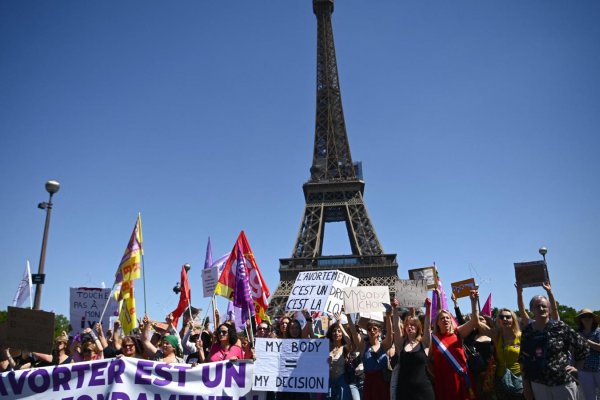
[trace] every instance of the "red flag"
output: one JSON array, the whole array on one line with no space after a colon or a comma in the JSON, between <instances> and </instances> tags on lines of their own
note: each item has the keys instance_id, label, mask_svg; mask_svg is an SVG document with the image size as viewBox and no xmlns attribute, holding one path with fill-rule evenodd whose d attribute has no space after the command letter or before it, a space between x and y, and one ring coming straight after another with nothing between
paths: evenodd
<instances>
[{"instance_id":1,"label":"red flag","mask_svg":"<svg viewBox=\"0 0 600 400\"><path fill-rule=\"evenodd\" d=\"M173 324L176 329L179 317L191 306L191 292L187 272L185 266L182 266L180 283L181 285L180 299L177 308L172 312L173 320Z\"/></svg>"},{"instance_id":2,"label":"red flag","mask_svg":"<svg viewBox=\"0 0 600 400\"><path fill-rule=\"evenodd\" d=\"M251 296L254 302L257 324L264 320L268 320L266 313L270 292L263 278L253 254L252 250L246 237L244 231L241 231L221 274L215 289L215 293L231 300L233 299L234 291L236 284L236 271L231 267L237 264L238 249L240 249L244 256Z\"/></svg>"}]
</instances>

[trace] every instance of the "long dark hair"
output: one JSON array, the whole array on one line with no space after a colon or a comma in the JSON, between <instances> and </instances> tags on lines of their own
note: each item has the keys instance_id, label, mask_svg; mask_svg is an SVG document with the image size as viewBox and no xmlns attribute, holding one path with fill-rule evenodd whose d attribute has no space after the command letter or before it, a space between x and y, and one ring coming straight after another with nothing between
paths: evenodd
<instances>
[{"instance_id":1,"label":"long dark hair","mask_svg":"<svg viewBox=\"0 0 600 400\"><path fill-rule=\"evenodd\" d=\"M341 325L339 322L335 322L329 326L328 330L325 336L331 341L329 342L333 341L333 331L338 328L342 329ZM341 341L342 345L346 346L346 341L343 335L342 334L342 339Z\"/></svg>"},{"instance_id":2,"label":"long dark hair","mask_svg":"<svg viewBox=\"0 0 600 400\"><path fill-rule=\"evenodd\" d=\"M216 333L218 342L220 343L219 331L222 327L226 327L228 330L228 342L230 346L234 345L237 343L238 339L237 333L235 327L235 326L226 323L222 323L217 329Z\"/></svg>"}]
</instances>

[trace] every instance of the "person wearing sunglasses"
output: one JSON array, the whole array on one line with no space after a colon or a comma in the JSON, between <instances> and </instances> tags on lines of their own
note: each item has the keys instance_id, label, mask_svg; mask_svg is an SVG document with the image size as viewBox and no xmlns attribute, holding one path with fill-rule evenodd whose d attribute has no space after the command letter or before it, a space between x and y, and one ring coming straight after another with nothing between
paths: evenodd
<instances>
[{"instance_id":1,"label":"person wearing sunglasses","mask_svg":"<svg viewBox=\"0 0 600 400\"><path fill-rule=\"evenodd\" d=\"M244 359L244 354L242 348L236 344L238 341L238 337L234 326L226 323L220 324L215 332L215 341L210 350L208 357L208 361L211 362L229 360L236 361L234 360Z\"/></svg>"},{"instance_id":2,"label":"person wearing sunglasses","mask_svg":"<svg viewBox=\"0 0 600 400\"><path fill-rule=\"evenodd\" d=\"M258 325L256 333L256 337L265 338L270 338L271 336L271 329L267 321L263 321Z\"/></svg>"},{"instance_id":3,"label":"person wearing sunglasses","mask_svg":"<svg viewBox=\"0 0 600 400\"><path fill-rule=\"evenodd\" d=\"M583 308L576 317L576 321L578 325L578 332L587 342L590 347L590 354L584 359L583 367L579 372L580 387L584 394L586 400L596 400L596 392L600 390L600 330L599 325L600 319L591 309Z\"/></svg>"}]
</instances>

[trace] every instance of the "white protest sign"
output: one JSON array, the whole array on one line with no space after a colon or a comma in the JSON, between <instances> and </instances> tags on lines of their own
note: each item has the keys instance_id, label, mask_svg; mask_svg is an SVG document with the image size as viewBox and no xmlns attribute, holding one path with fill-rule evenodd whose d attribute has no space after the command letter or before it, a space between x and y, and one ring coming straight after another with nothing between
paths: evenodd
<instances>
[{"instance_id":1,"label":"white protest sign","mask_svg":"<svg viewBox=\"0 0 600 400\"><path fill-rule=\"evenodd\" d=\"M340 312L343 305L343 295L342 288L347 287L354 287L358 285L358 278L337 270L330 270L326 271L308 271L299 273L287 301L285 311L295 311L307 309L310 312L317 311L334 314L333 313Z\"/></svg>"},{"instance_id":2,"label":"white protest sign","mask_svg":"<svg viewBox=\"0 0 600 400\"><path fill-rule=\"evenodd\" d=\"M110 300L109 304L103 318L102 323L105 330L110 326L110 317L114 316L118 316L118 304L111 294L111 288L70 288L70 324L72 328L72 332L80 332L88 327L93 329L95 324L100 322L100 317L107 301Z\"/></svg>"},{"instance_id":3,"label":"white protest sign","mask_svg":"<svg viewBox=\"0 0 600 400\"><path fill-rule=\"evenodd\" d=\"M398 301L399 306L406 307L420 307L424 306L424 302L427 297L428 280L407 280L397 279L395 286L396 290L395 297Z\"/></svg>"},{"instance_id":4,"label":"white protest sign","mask_svg":"<svg viewBox=\"0 0 600 400\"><path fill-rule=\"evenodd\" d=\"M369 287L362 287L344 288L342 289L344 297L344 309L345 313L354 313L375 312L385 312L386 310L384 304L390 304L389 288L386 286L371 286Z\"/></svg>"},{"instance_id":5,"label":"white protest sign","mask_svg":"<svg viewBox=\"0 0 600 400\"><path fill-rule=\"evenodd\" d=\"M225 361L201 364L193 368L186 364L170 364L127 357L109 359L8 372L0 374L0 397L8 399L35 399L39 400L66 399L93 399L130 400L153 399L199 399L262 400L266 397L263 392L252 392L253 363L242 360L234 362Z\"/></svg>"},{"instance_id":6,"label":"white protest sign","mask_svg":"<svg viewBox=\"0 0 600 400\"><path fill-rule=\"evenodd\" d=\"M256 356L252 389L258 391L293 392L318 393L324 393L328 391L329 381L329 339L280 339L256 338L255 346Z\"/></svg>"},{"instance_id":7,"label":"white protest sign","mask_svg":"<svg viewBox=\"0 0 600 400\"><path fill-rule=\"evenodd\" d=\"M203 297L212 297L214 294L216 285L221 274L224 268L226 262L229 257L230 253L227 253L212 263L210 267L202 270L203 292Z\"/></svg>"}]
</instances>

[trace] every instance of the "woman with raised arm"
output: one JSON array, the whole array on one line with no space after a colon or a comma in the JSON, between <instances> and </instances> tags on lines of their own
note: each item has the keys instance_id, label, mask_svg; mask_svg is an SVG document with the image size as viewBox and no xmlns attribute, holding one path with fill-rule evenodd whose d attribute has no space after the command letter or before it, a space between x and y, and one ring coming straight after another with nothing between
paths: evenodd
<instances>
[{"instance_id":1,"label":"woman with raised arm","mask_svg":"<svg viewBox=\"0 0 600 400\"><path fill-rule=\"evenodd\" d=\"M178 335L174 334L167 335L162 337L159 348L153 344L149 338L150 334L151 324L148 315L145 315L143 319L143 324L144 330L143 332L142 343L146 352L150 354L150 358L155 361L160 361L166 363L183 363L181 347ZM168 316L167 319L170 325L170 319ZM171 325L169 329L173 329Z\"/></svg>"},{"instance_id":2,"label":"woman with raised arm","mask_svg":"<svg viewBox=\"0 0 600 400\"><path fill-rule=\"evenodd\" d=\"M495 327L490 327L486 324L479 323L479 332L492 338L494 346L496 366L495 376L496 378L495 390L497 399L502 400L523 399L521 375L521 369L518 360L520 350L521 336L521 330L515 313L507 308L501 308L498 312Z\"/></svg>"},{"instance_id":3,"label":"woman with raised arm","mask_svg":"<svg viewBox=\"0 0 600 400\"><path fill-rule=\"evenodd\" d=\"M343 327L340 314L336 312L335 317L336 321L330 325L325 337L329 339L330 351L328 360L330 373L329 382L329 391L326 397L329 400L351 400L352 397L345 373L345 368L347 355L352 351L352 342L348 334Z\"/></svg>"},{"instance_id":4,"label":"woman with raised arm","mask_svg":"<svg viewBox=\"0 0 600 400\"><path fill-rule=\"evenodd\" d=\"M399 318L398 301L392 299L393 315L394 343L399 359L400 366L396 391L397 400L434 400L435 396L433 386L427 371L427 363L431 337L430 315L431 311L431 299L426 299L426 311L423 327L413 308L403 321Z\"/></svg>"},{"instance_id":5,"label":"woman with raised arm","mask_svg":"<svg viewBox=\"0 0 600 400\"><path fill-rule=\"evenodd\" d=\"M478 296L478 291L472 291L470 296L472 313L471 319L463 325L455 327L452 316L448 310L440 310L436 315L429 359L433 363L432 370L434 377L434 388L437 399L458 400L475 399L475 394L473 384L473 377L468 373L466 357L463 346L463 340L477 327L479 315L477 304Z\"/></svg>"},{"instance_id":6,"label":"woman with raised arm","mask_svg":"<svg viewBox=\"0 0 600 400\"><path fill-rule=\"evenodd\" d=\"M352 322L351 317L347 315L348 320L353 342L357 347L361 355L364 368L364 376L363 396L364 400L381 400L390 398L390 385L384 378L384 370L388 369L389 364L387 352L393 345L393 338L391 316L392 311L391 307L386 313L384 320L386 327L386 335L382 342L380 338L381 332L381 328L380 324L374 321L367 322L367 340L365 341L358 333Z\"/></svg>"}]
</instances>

